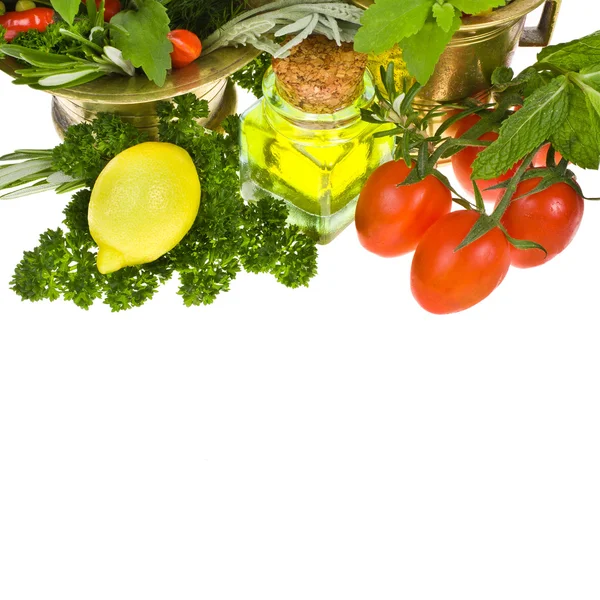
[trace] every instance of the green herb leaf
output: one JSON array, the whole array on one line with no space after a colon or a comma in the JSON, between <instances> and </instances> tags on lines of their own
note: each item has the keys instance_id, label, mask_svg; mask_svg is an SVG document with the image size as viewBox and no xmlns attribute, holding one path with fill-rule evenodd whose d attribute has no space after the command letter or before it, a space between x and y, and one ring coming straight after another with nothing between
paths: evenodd
<instances>
[{"instance_id":1,"label":"green herb leaf","mask_svg":"<svg viewBox=\"0 0 600 600\"><path fill-rule=\"evenodd\" d=\"M506 0L449 0L458 10L470 15L476 15L495 8L503 6L506 4Z\"/></svg>"},{"instance_id":2,"label":"green herb leaf","mask_svg":"<svg viewBox=\"0 0 600 600\"><path fill-rule=\"evenodd\" d=\"M355 36L354 47L358 52L371 52L380 53L388 50L401 40L407 37L412 36L421 30L430 12L435 0L375 0L377 1L366 10L361 19L361 26Z\"/></svg>"},{"instance_id":3,"label":"green herb leaf","mask_svg":"<svg viewBox=\"0 0 600 600\"><path fill-rule=\"evenodd\" d=\"M72 25L75 17L78 13L80 9L81 5L81 0L51 0L51 5L69 25Z\"/></svg>"},{"instance_id":4,"label":"green herb leaf","mask_svg":"<svg viewBox=\"0 0 600 600\"><path fill-rule=\"evenodd\" d=\"M460 28L461 22L459 15L455 14L450 28L447 32L437 24L433 18L428 20L418 33L402 40L399 44L402 49L404 59L410 72L420 84L424 85L432 75L440 56L454 34Z\"/></svg>"},{"instance_id":5,"label":"green herb leaf","mask_svg":"<svg viewBox=\"0 0 600 600\"><path fill-rule=\"evenodd\" d=\"M500 176L506 172L529 152L550 138L555 129L561 126L567 115L569 108L568 80L563 76L559 76L546 86L533 93L525 102L524 107L513 115L502 124L498 140L489 147L479 154L473 165L473 179L489 179Z\"/></svg>"},{"instance_id":6,"label":"green herb leaf","mask_svg":"<svg viewBox=\"0 0 600 600\"><path fill-rule=\"evenodd\" d=\"M569 111L563 122L554 130L550 139L556 150L569 161L583 168L592 169L598 169L600 165L600 93L588 86L581 88L569 83L568 89L569 99Z\"/></svg>"},{"instance_id":7,"label":"green herb leaf","mask_svg":"<svg viewBox=\"0 0 600 600\"><path fill-rule=\"evenodd\" d=\"M503 66L495 69L492 75L492 84L495 86L500 86L508 84L513 82L514 74L513 69L505 66Z\"/></svg>"},{"instance_id":8,"label":"green herb leaf","mask_svg":"<svg viewBox=\"0 0 600 600\"><path fill-rule=\"evenodd\" d=\"M542 50L537 57L539 63L548 63L568 71L573 71L577 72L587 67L600 64L600 30L583 38L566 43L550 46Z\"/></svg>"},{"instance_id":9,"label":"green herb leaf","mask_svg":"<svg viewBox=\"0 0 600 600\"><path fill-rule=\"evenodd\" d=\"M591 68L582 70L581 74L577 76L573 76L572 79L580 88L585 94L588 100L595 110L600 116L600 66L596 66Z\"/></svg>"},{"instance_id":10,"label":"green herb leaf","mask_svg":"<svg viewBox=\"0 0 600 600\"><path fill-rule=\"evenodd\" d=\"M453 5L448 2L445 2L442 4L437 3L433 5L432 11L438 25L441 28L446 32L450 30L453 24L455 14L455 10Z\"/></svg>"},{"instance_id":11,"label":"green herb leaf","mask_svg":"<svg viewBox=\"0 0 600 600\"><path fill-rule=\"evenodd\" d=\"M267 52L263 52L254 60L231 76L232 82L249 91L258 98L263 97L262 88L262 84L264 76L272 61L270 56Z\"/></svg>"},{"instance_id":12,"label":"green herb leaf","mask_svg":"<svg viewBox=\"0 0 600 600\"><path fill-rule=\"evenodd\" d=\"M142 68L147 77L159 86L164 85L168 69L172 67L170 55L173 48L171 43L167 38L169 31L169 20L165 7L157 0L136 0L137 10L126 10L118 13L111 19L111 25L115 26L111 32L111 38L114 46L121 50L124 59L131 61L136 68Z\"/></svg>"}]
</instances>

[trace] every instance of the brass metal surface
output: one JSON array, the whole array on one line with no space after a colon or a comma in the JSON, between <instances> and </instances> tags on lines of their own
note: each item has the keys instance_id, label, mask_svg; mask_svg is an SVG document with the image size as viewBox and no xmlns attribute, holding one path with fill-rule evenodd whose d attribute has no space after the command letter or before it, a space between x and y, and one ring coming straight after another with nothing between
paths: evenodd
<instances>
[{"instance_id":1,"label":"brass metal surface","mask_svg":"<svg viewBox=\"0 0 600 600\"><path fill-rule=\"evenodd\" d=\"M514 0L509 4L484 15L463 17L463 23L441 56L432 76L419 95L424 104L435 102L450 102L481 94L491 86L491 75L497 67L510 65L515 50L520 42L526 45L545 45L549 43L558 15L561 0ZM537 27L525 28L525 16L543 4L544 10L540 23ZM372 4L372 0L353 0L355 4L365 8Z\"/></svg>"},{"instance_id":2,"label":"brass metal surface","mask_svg":"<svg viewBox=\"0 0 600 600\"><path fill-rule=\"evenodd\" d=\"M144 76L127 77L114 75L105 77L77 87L50 91L53 97L53 117L57 131L63 131L70 125L90 120L99 112L114 112L151 135L156 135L156 102L190 92L208 101L211 114L202 124L211 127L217 127L222 119L233 111L225 110L235 105L235 94L232 87L227 85L227 77L255 58L260 52L249 46L236 48L223 48L201 57L185 68L173 71L168 75L164 86L159 87ZM13 77L20 65L13 59L0 60L0 70Z\"/></svg>"}]
</instances>

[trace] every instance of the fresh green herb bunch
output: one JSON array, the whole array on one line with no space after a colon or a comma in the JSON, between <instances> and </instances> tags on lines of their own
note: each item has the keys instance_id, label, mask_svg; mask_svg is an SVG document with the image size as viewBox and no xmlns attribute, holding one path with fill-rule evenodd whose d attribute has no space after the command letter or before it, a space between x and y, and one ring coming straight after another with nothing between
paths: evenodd
<instances>
[{"instance_id":1,"label":"fresh green herb bunch","mask_svg":"<svg viewBox=\"0 0 600 600\"><path fill-rule=\"evenodd\" d=\"M111 74L134 76L139 68L152 81L160 87L164 85L171 62L172 45L167 38L170 28L166 8L160 0L137 0L124 4L124 9L113 16L109 24L104 22L104 3L97 9L94 0L87 0L85 5L78 0L52 0L52 5L62 18L55 26L49 26L45 32L29 32L25 35L20 35L10 44L0 44L0 52L30 66L16 70L15 84L25 84L38 89L55 89L80 85Z\"/></svg>"},{"instance_id":2,"label":"fresh green herb bunch","mask_svg":"<svg viewBox=\"0 0 600 600\"><path fill-rule=\"evenodd\" d=\"M246 0L171 0L167 5L167 12L170 19L171 29L187 29L194 32L202 40L222 26L246 7Z\"/></svg>"},{"instance_id":3,"label":"fresh green herb bunch","mask_svg":"<svg viewBox=\"0 0 600 600\"><path fill-rule=\"evenodd\" d=\"M250 92L259 99L263 96L262 87L263 78L266 72L272 63L272 58L269 53L263 52L255 59L231 76L232 81L236 84Z\"/></svg>"},{"instance_id":4,"label":"fresh green herb bunch","mask_svg":"<svg viewBox=\"0 0 600 600\"><path fill-rule=\"evenodd\" d=\"M85 56L82 47L81 42L71 37L65 36L61 33L61 29L65 29L65 22L57 22L48 26L44 32L33 29L17 34L12 43L29 49L52 53L82 57ZM69 28L70 32L87 39L94 24L86 16L74 22Z\"/></svg>"},{"instance_id":5,"label":"fresh green herb bunch","mask_svg":"<svg viewBox=\"0 0 600 600\"><path fill-rule=\"evenodd\" d=\"M10 287L25 300L66 299L85 309L100 299L115 312L141 305L153 296L160 286L178 272L180 281L179 292L186 306L212 303L220 292L228 291L231 282L242 269L252 273L271 273L280 282L289 287L305 286L316 273L317 252L315 242L299 231L297 227L287 224L287 208L282 201L265 197L254 203L244 203L239 190L239 118L229 117L223 125L227 135L207 131L197 124L196 119L208 116L207 103L190 94L159 105L159 136L161 141L175 143L189 152L196 166L202 185L202 198L196 221L184 239L172 250L154 262L135 267L128 267L104 276L96 268L96 245L89 232L87 214L91 191L87 188L76 193L64 212L64 227L46 231L40 238L39 247L25 253L13 276ZM130 145L144 140L126 128L116 116L105 115L91 124L74 126L65 140L53 153L64 167L69 160L72 173L90 185L107 159Z\"/></svg>"}]
</instances>

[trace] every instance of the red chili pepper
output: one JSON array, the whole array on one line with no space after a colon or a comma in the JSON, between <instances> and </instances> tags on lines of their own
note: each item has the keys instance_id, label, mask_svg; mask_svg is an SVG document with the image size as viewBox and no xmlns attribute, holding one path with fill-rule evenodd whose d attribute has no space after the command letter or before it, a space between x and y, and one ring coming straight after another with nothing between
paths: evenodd
<instances>
[{"instance_id":1,"label":"red chili pepper","mask_svg":"<svg viewBox=\"0 0 600 600\"><path fill-rule=\"evenodd\" d=\"M171 60L173 68L178 69L186 66L192 62L200 56L202 48L200 39L193 33L187 30L179 29L168 32L170 33L167 36L173 45L173 50L171 54Z\"/></svg>"},{"instance_id":2,"label":"red chili pepper","mask_svg":"<svg viewBox=\"0 0 600 600\"><path fill-rule=\"evenodd\" d=\"M6 29L5 40L8 42L12 41L18 33L24 32L33 29L44 32L54 19L54 11L49 8L34 8L18 12L16 11L8 12L0 17L0 25Z\"/></svg>"},{"instance_id":3,"label":"red chili pepper","mask_svg":"<svg viewBox=\"0 0 600 600\"><path fill-rule=\"evenodd\" d=\"M121 11L121 7L120 0L105 0L104 22L109 22L113 16ZM99 9L101 4L101 0L95 0L96 8ZM82 3L85 4L87 0L81 0Z\"/></svg>"}]
</instances>

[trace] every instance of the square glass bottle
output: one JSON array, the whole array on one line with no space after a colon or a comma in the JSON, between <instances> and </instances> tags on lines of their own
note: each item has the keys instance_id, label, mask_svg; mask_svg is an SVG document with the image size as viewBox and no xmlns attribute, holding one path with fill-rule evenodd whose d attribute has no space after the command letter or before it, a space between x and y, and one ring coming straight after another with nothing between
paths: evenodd
<instances>
[{"instance_id":1,"label":"square glass bottle","mask_svg":"<svg viewBox=\"0 0 600 600\"><path fill-rule=\"evenodd\" d=\"M361 120L361 109L369 107L375 96L374 86L369 72L364 70L355 95L349 104L332 112L307 112L289 101L279 85L276 73L270 68L263 79L263 98L242 114L241 133L241 170L242 196L249 201L265 193L283 199L288 205L290 213L289 220L322 243L328 243L353 220L358 195L368 175L378 166L391 158L392 137L373 137L382 126Z\"/></svg>"}]
</instances>

